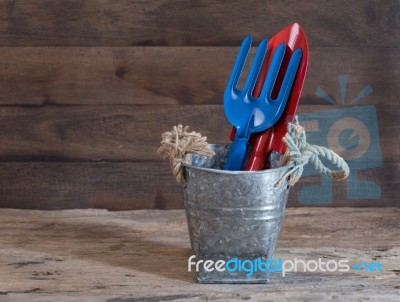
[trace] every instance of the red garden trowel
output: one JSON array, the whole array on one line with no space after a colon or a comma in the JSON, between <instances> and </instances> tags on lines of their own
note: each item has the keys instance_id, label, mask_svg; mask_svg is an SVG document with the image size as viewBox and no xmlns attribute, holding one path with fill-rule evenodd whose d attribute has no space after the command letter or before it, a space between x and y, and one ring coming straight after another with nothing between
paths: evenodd
<instances>
[{"instance_id":1,"label":"red garden trowel","mask_svg":"<svg viewBox=\"0 0 400 302\"><path fill-rule=\"evenodd\" d=\"M276 98L283 80L285 70L292 54L297 49L302 48L302 56L289 98L284 111L280 119L269 129L258 133L252 134L249 142L252 147L252 152L245 169L248 171L259 170L266 168L267 159L273 149L280 154L284 153L286 148L283 139L287 131L287 124L293 121L297 108L307 69L308 59L308 43L304 32L298 23L294 23L281 31L269 40L267 53L253 92L253 97L258 97L261 93L270 64L272 56L276 48L283 43L287 44L287 47L280 71L277 78L272 94L272 99ZM235 136L235 128L233 127L230 134L231 141Z\"/></svg>"}]
</instances>

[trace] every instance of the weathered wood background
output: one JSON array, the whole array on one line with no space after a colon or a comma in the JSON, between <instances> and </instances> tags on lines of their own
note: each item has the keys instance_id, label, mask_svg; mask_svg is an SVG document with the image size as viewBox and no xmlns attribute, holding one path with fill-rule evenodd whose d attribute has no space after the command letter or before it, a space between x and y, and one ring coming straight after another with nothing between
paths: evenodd
<instances>
[{"instance_id":1,"label":"weathered wood background","mask_svg":"<svg viewBox=\"0 0 400 302\"><path fill-rule=\"evenodd\" d=\"M245 35L252 34L257 43L265 36L269 37L294 21L300 22L307 34L310 50L309 69L301 101L300 112L315 112L342 108L329 104L315 94L317 87L323 88L331 98L340 99L338 76L345 74L348 78L346 105L369 83L374 91L354 106L372 105L376 107L382 163L378 166L358 171L357 179L373 181L382 189L379 199L348 199L346 193L350 183L333 184L333 205L366 206L399 206L399 137L400 51L400 0L346 1L255 1L199 1L25 0L0 0L0 207L55 209L92 207L113 209L182 208L181 191L168 170L168 165L160 160L155 153L160 141L160 133L179 123L187 124L208 137L210 142L226 142L230 127L223 116L222 95L240 43ZM317 177L306 177L292 192L289 205L301 205L297 199L297 192L308 184L322 181Z\"/></svg>"}]
</instances>

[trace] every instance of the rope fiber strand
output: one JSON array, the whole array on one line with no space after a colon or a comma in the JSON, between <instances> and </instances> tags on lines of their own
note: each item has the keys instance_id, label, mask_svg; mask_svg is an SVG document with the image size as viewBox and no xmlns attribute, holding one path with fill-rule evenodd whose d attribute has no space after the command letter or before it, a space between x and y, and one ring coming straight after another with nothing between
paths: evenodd
<instances>
[{"instance_id":1,"label":"rope fiber strand","mask_svg":"<svg viewBox=\"0 0 400 302\"><path fill-rule=\"evenodd\" d=\"M164 132L161 136L162 138L161 145L157 151L158 154L162 156L163 159L168 159L170 163L173 174L176 180L179 184L183 184L186 181L184 176L182 163L184 162L190 164L191 160L190 153L196 153L201 155L210 156L214 155L214 153L210 148L206 141L207 137L202 137L201 134L193 131L188 133L190 127L179 125L178 126L174 126L171 132Z\"/></svg>"},{"instance_id":2,"label":"rope fiber strand","mask_svg":"<svg viewBox=\"0 0 400 302\"><path fill-rule=\"evenodd\" d=\"M291 187L299 180L307 163L311 163L319 174L328 176L336 180L343 180L347 178L350 172L348 165L340 156L330 149L316 145L311 145L306 142L306 134L304 128L299 125L298 119L296 115L293 123L289 123L287 133L283 139L287 148L286 152L281 157L281 164L282 166L293 163L294 167L283 175L279 181L274 185L277 187L281 184L283 180L290 176L288 183ZM325 166L320 159L321 156L326 159L336 166L340 170L334 171Z\"/></svg>"}]
</instances>

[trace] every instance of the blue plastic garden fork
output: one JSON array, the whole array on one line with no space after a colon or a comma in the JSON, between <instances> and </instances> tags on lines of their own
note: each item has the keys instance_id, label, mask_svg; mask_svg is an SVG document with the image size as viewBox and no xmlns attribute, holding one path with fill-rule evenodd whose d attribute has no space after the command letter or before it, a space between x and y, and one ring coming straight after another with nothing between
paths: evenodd
<instances>
[{"instance_id":1,"label":"blue plastic garden fork","mask_svg":"<svg viewBox=\"0 0 400 302\"><path fill-rule=\"evenodd\" d=\"M244 85L243 89L239 90L237 87L246 60L251 46L252 40L251 36L247 36L243 41L224 94L224 111L226 116L229 121L236 129L235 137L229 151L227 160L224 167L225 170L241 170L248 142L251 134L263 131L274 125L279 119L284 111L301 58L302 54L301 49L294 51L291 57L277 97L274 101L271 95L285 54L286 46L284 43L277 47L271 61L265 81L259 97L255 98L251 96L259 74L267 51L268 42L265 38L259 45L248 76Z\"/></svg>"}]
</instances>

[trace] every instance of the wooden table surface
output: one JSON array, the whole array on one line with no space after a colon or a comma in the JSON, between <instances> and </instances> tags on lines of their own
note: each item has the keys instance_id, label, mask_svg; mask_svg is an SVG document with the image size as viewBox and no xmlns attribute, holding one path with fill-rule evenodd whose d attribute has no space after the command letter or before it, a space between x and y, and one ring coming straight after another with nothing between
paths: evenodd
<instances>
[{"instance_id":1,"label":"wooden table surface","mask_svg":"<svg viewBox=\"0 0 400 302\"><path fill-rule=\"evenodd\" d=\"M288 208L274 258L294 259L349 259L350 263L380 261L383 265L384 272L369 273L362 271L337 272L291 273L284 278L277 274L272 276L270 284L246 285L208 285L196 283L194 274L187 271L187 261L191 252L184 210L146 210L119 212L110 212L103 210L87 210L43 211L0 209L0 301L111 301L115 302L150 301L199 301L206 300L229 301L283 301L290 300L303 301L340 300L400 301L400 209L392 208Z\"/></svg>"}]
</instances>

